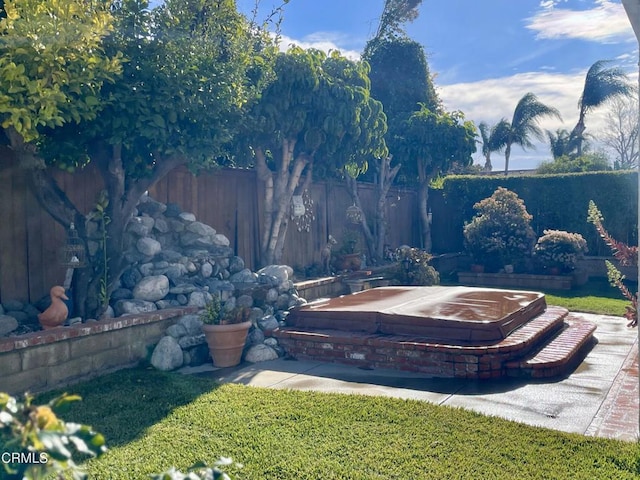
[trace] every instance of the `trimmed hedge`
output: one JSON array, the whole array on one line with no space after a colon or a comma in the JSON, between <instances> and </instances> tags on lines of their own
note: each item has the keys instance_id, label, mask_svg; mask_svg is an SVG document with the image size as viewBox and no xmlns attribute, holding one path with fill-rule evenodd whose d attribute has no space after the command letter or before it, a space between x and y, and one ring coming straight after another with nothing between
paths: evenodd
<instances>
[{"instance_id":1,"label":"trimmed hedge","mask_svg":"<svg viewBox=\"0 0 640 480\"><path fill-rule=\"evenodd\" d=\"M513 191L524 201L528 212L533 216L532 226L539 238L545 229L564 230L581 234L587 242L589 250L588 255L611 255L610 251L599 237L594 227L586 221L589 200L593 200L603 213L605 226L615 238L631 245L637 245L638 180L636 171L614 171L551 175L493 176L449 176L444 179L441 189L433 189L430 193L430 202L433 213L432 236L434 253L463 252L463 223L470 221L475 213L473 205L479 201L492 195L495 190L501 186Z\"/></svg>"}]
</instances>

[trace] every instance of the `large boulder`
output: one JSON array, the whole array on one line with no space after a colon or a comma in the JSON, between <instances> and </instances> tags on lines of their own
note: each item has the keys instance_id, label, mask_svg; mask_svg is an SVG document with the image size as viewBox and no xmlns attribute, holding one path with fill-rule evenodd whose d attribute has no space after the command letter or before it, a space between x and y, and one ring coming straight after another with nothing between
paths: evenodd
<instances>
[{"instance_id":1,"label":"large boulder","mask_svg":"<svg viewBox=\"0 0 640 480\"><path fill-rule=\"evenodd\" d=\"M182 350L176 339L170 336L164 336L156 346L152 354L151 363L154 367L160 370L167 371L174 370L182 366L183 360L183 355Z\"/></svg>"},{"instance_id":2,"label":"large boulder","mask_svg":"<svg viewBox=\"0 0 640 480\"><path fill-rule=\"evenodd\" d=\"M277 352L271 347L267 345L263 344L259 344L251 347L247 352L245 356L245 360L252 363L274 360L278 358Z\"/></svg>"},{"instance_id":3,"label":"large boulder","mask_svg":"<svg viewBox=\"0 0 640 480\"><path fill-rule=\"evenodd\" d=\"M162 248L161 244L156 240L152 238L148 237L144 237L139 239L136 243L136 247L138 251L144 255L152 257L159 253Z\"/></svg>"},{"instance_id":4,"label":"large boulder","mask_svg":"<svg viewBox=\"0 0 640 480\"><path fill-rule=\"evenodd\" d=\"M12 316L6 315L0 315L0 336L6 335L17 329L19 325L18 320Z\"/></svg>"},{"instance_id":5,"label":"large boulder","mask_svg":"<svg viewBox=\"0 0 640 480\"><path fill-rule=\"evenodd\" d=\"M133 290L133 295L135 299L143 300L153 302L163 299L168 294L170 289L169 280L165 275L155 275L153 276L146 277L140 280Z\"/></svg>"},{"instance_id":6,"label":"large boulder","mask_svg":"<svg viewBox=\"0 0 640 480\"><path fill-rule=\"evenodd\" d=\"M114 309L116 316L131 314L136 314L150 312L157 310L157 306L153 302L137 299L133 299L129 300L120 300L115 303Z\"/></svg>"}]
</instances>

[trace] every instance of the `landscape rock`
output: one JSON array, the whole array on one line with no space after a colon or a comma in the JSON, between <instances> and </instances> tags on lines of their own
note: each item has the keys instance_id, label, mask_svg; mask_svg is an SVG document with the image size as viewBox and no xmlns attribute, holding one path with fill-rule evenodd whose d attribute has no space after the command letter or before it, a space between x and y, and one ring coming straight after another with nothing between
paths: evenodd
<instances>
[{"instance_id":1,"label":"landscape rock","mask_svg":"<svg viewBox=\"0 0 640 480\"><path fill-rule=\"evenodd\" d=\"M264 331L268 331L276 329L279 325L277 319L272 315L268 315L259 320L258 321L258 326Z\"/></svg>"},{"instance_id":2,"label":"landscape rock","mask_svg":"<svg viewBox=\"0 0 640 480\"><path fill-rule=\"evenodd\" d=\"M167 328L165 333L170 336L176 339L178 339L183 336L187 335L187 331L185 327L179 323L175 323L177 324L172 325Z\"/></svg>"},{"instance_id":3,"label":"landscape rock","mask_svg":"<svg viewBox=\"0 0 640 480\"><path fill-rule=\"evenodd\" d=\"M156 306L153 302L137 299L132 299L130 300L120 300L115 303L114 309L116 316L131 314L136 314L150 312L158 310Z\"/></svg>"},{"instance_id":4,"label":"landscape rock","mask_svg":"<svg viewBox=\"0 0 640 480\"><path fill-rule=\"evenodd\" d=\"M0 336L6 335L12 332L18 328L19 324L16 318L12 316L7 315L3 314L0 314Z\"/></svg>"},{"instance_id":5,"label":"landscape rock","mask_svg":"<svg viewBox=\"0 0 640 480\"><path fill-rule=\"evenodd\" d=\"M245 360L252 363L274 360L278 358L278 353L271 347L265 344L260 344L250 347L245 356Z\"/></svg>"},{"instance_id":6,"label":"landscape rock","mask_svg":"<svg viewBox=\"0 0 640 480\"><path fill-rule=\"evenodd\" d=\"M163 275L157 275L155 276L149 276L142 279L135 287L133 291L133 295L135 299L145 300L150 302L154 302L162 299L169 293L170 287L168 278Z\"/></svg>"},{"instance_id":7,"label":"landscape rock","mask_svg":"<svg viewBox=\"0 0 640 480\"><path fill-rule=\"evenodd\" d=\"M206 339L204 334L200 334L198 335L192 335L184 336L178 339L178 343L180 347L184 350L198 345L206 344Z\"/></svg>"},{"instance_id":8,"label":"landscape rock","mask_svg":"<svg viewBox=\"0 0 640 480\"><path fill-rule=\"evenodd\" d=\"M185 330L187 335L197 335L202 333L202 327L203 323L199 316L200 315L191 314L189 315L185 315L181 317L175 325L181 325Z\"/></svg>"},{"instance_id":9,"label":"landscape rock","mask_svg":"<svg viewBox=\"0 0 640 480\"><path fill-rule=\"evenodd\" d=\"M161 244L156 240L152 238L148 237L144 237L139 239L136 243L136 247L139 252L145 255L152 257L159 253L162 248Z\"/></svg>"},{"instance_id":10,"label":"landscape rock","mask_svg":"<svg viewBox=\"0 0 640 480\"><path fill-rule=\"evenodd\" d=\"M170 336L166 336L161 339L154 349L151 359L151 364L156 368L163 371L169 371L174 370L182 366L183 362L183 352L176 339Z\"/></svg>"}]
</instances>

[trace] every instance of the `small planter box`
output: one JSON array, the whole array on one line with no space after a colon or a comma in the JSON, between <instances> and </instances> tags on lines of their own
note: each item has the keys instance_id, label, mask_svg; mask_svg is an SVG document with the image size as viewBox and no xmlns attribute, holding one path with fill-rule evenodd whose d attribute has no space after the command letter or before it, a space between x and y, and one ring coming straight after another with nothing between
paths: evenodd
<instances>
[{"instance_id":1,"label":"small planter box","mask_svg":"<svg viewBox=\"0 0 640 480\"><path fill-rule=\"evenodd\" d=\"M458 272L458 280L462 285L513 288L545 289L561 290L570 290L573 285L573 280L572 276L556 275L551 275L491 273Z\"/></svg>"}]
</instances>

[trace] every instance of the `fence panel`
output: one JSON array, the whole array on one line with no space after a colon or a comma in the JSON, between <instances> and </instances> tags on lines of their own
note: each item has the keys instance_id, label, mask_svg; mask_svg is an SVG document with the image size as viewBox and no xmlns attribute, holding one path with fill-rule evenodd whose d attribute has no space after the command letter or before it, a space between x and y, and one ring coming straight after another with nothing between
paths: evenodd
<instances>
[{"instance_id":1,"label":"fence panel","mask_svg":"<svg viewBox=\"0 0 640 480\"><path fill-rule=\"evenodd\" d=\"M15 300L34 302L47 294L50 287L64 281L64 268L58 264L58 250L65 244L66 232L40 206L27 187L27 176L17 165L11 153L5 149L0 149L0 214L3 223L0 229L0 301ZM178 168L150 189L150 196L163 203L176 203L184 211L194 213L198 220L211 226L229 238L236 254L244 259L246 267L255 270L259 265L260 235L263 223L262 187L253 170L219 170L194 176L185 168ZM320 261L320 253L331 233L341 243L345 231L355 228L346 218L346 209L352 202L344 184L337 182L317 182L310 186L309 193L313 202L314 215L309 232L298 231L295 223L290 220L282 262L300 268ZM414 245L419 241L415 192L395 190L389 196L389 244L396 246L404 243ZM103 187L101 176L90 166L73 174L56 172L54 177L73 203L85 214L92 209L98 193ZM375 203L373 186L362 185L360 189L365 211L372 220Z\"/></svg>"}]
</instances>

